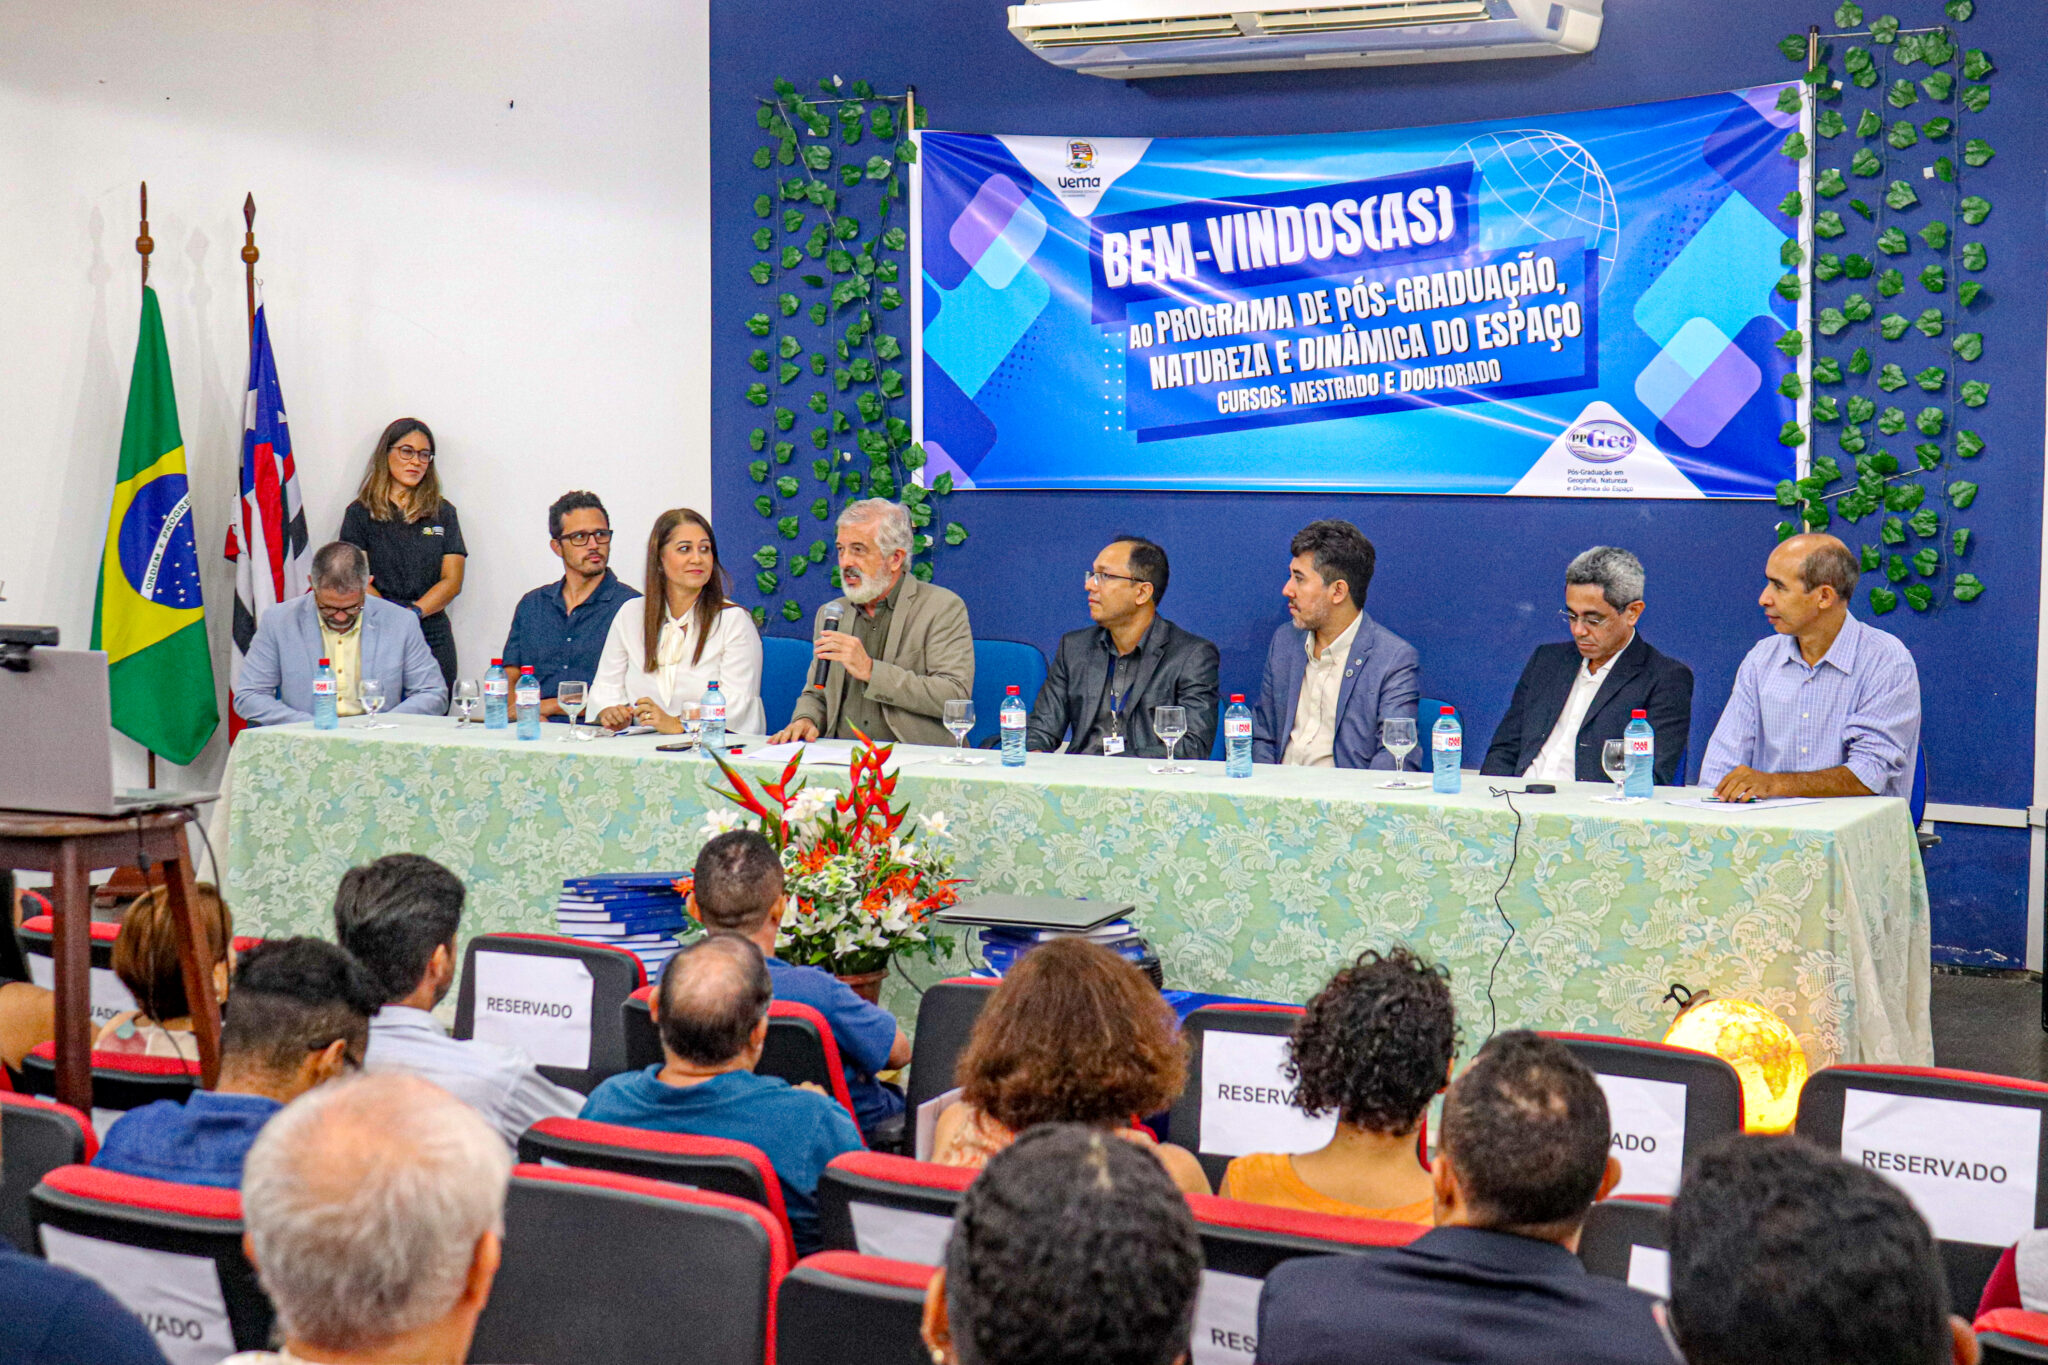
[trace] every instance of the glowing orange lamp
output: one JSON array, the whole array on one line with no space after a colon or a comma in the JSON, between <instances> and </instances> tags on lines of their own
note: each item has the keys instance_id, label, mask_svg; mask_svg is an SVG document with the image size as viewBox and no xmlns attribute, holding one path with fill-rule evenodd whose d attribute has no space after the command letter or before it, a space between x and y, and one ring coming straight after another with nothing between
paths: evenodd
<instances>
[{"instance_id":1,"label":"glowing orange lamp","mask_svg":"<svg viewBox=\"0 0 2048 1365\"><path fill-rule=\"evenodd\" d=\"M1729 1063L1739 1075L1744 1098L1745 1130L1752 1133L1784 1133L1794 1125L1800 1093L1809 1073L1809 1064L1791 1028L1775 1013L1745 1000L1714 998L1702 993L1687 996L1677 1017L1663 1040L1665 1044L1718 1056Z\"/></svg>"}]
</instances>

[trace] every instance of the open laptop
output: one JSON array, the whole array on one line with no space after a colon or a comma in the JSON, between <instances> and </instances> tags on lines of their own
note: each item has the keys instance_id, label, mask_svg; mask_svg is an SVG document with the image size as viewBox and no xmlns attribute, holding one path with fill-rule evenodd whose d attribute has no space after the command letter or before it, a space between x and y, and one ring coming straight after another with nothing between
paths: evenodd
<instances>
[{"instance_id":1,"label":"open laptop","mask_svg":"<svg viewBox=\"0 0 2048 1365\"><path fill-rule=\"evenodd\" d=\"M30 652L30 668L24 672L0 670L0 809L109 816L138 814L161 808L201 804L216 799L217 793L155 790L114 790L108 666L104 651L36 648Z\"/></svg>"}]
</instances>

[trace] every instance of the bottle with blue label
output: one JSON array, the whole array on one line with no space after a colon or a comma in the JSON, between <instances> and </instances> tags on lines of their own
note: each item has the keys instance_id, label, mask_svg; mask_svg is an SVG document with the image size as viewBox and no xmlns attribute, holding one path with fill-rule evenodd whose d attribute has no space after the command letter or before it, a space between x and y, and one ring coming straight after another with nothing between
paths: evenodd
<instances>
[{"instance_id":1,"label":"bottle with blue label","mask_svg":"<svg viewBox=\"0 0 2048 1365\"><path fill-rule=\"evenodd\" d=\"M493 658L483 680L485 719L487 729L505 729L508 722L508 683L501 659Z\"/></svg>"},{"instance_id":2,"label":"bottle with blue label","mask_svg":"<svg viewBox=\"0 0 2048 1365\"><path fill-rule=\"evenodd\" d=\"M516 688L515 697L517 716L517 737L522 740L537 740L540 733L540 686L531 666L521 667Z\"/></svg>"},{"instance_id":3,"label":"bottle with blue label","mask_svg":"<svg viewBox=\"0 0 2048 1365\"><path fill-rule=\"evenodd\" d=\"M717 680L712 680L702 698L700 706L701 734L700 744L706 752L723 752L725 748L726 702Z\"/></svg>"},{"instance_id":4,"label":"bottle with blue label","mask_svg":"<svg viewBox=\"0 0 2048 1365\"><path fill-rule=\"evenodd\" d=\"M1249 778L1253 772L1252 751L1252 714L1245 702L1243 694L1232 694L1223 719L1226 762L1225 776L1232 778Z\"/></svg>"},{"instance_id":5,"label":"bottle with blue label","mask_svg":"<svg viewBox=\"0 0 2048 1365\"><path fill-rule=\"evenodd\" d=\"M337 684L329 658L320 658L312 682L313 723L318 730L332 730L338 728L337 695Z\"/></svg>"},{"instance_id":6,"label":"bottle with blue label","mask_svg":"<svg viewBox=\"0 0 2048 1365\"><path fill-rule=\"evenodd\" d=\"M1022 702L1019 686L1007 686L1005 698L1000 709L1001 761L1003 766L1023 766L1026 761L1026 727L1028 714Z\"/></svg>"},{"instance_id":7,"label":"bottle with blue label","mask_svg":"<svg viewBox=\"0 0 2048 1365\"><path fill-rule=\"evenodd\" d=\"M1433 777L1432 788L1435 793L1456 795L1461 789L1462 729L1451 706L1442 707L1432 732Z\"/></svg>"},{"instance_id":8,"label":"bottle with blue label","mask_svg":"<svg viewBox=\"0 0 2048 1365\"><path fill-rule=\"evenodd\" d=\"M1653 795L1654 769L1654 732L1643 709L1634 709L1624 735L1627 766L1623 790L1624 797L1635 799L1648 799Z\"/></svg>"}]
</instances>

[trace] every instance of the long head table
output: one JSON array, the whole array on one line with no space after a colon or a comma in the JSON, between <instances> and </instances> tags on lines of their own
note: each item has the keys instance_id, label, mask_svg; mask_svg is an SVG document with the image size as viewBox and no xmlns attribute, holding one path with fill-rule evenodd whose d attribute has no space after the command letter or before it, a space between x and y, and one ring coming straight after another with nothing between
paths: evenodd
<instances>
[{"instance_id":1,"label":"long head table","mask_svg":"<svg viewBox=\"0 0 2048 1365\"><path fill-rule=\"evenodd\" d=\"M1523 784L1466 773L1461 795L1384 788L1391 773L1259 767L1250 779L1226 779L1220 763L1198 762L1192 775L1154 775L1141 760L1034 754L1025 768L941 766L939 750L905 748L898 798L948 817L960 872L987 890L1129 900L1173 987L1303 1001L1360 949L1402 941L1449 967L1468 1053L1491 1026L1486 983L1508 930L1494 904L1516 841L1517 815L1487 788ZM1499 904L1518 929L1492 981L1498 1024L1659 1038L1673 1013L1663 1000L1670 983L1760 1002L1790 1021L1815 1068L1838 1060L1930 1064L1928 899L1905 803L1871 797L1760 811L1679 808L1665 788L1647 805L1603 804L1604 785L1566 784L1557 795L1514 797L1522 813L1518 859ZM453 868L470 888L465 932L552 930L552 907L565 875L687 867L694 859L706 810L731 808L710 790L717 769L698 757L655 752L656 736L571 743L558 725L533 742L444 719L398 716L394 728L315 732L309 725L250 729L235 744L229 775L227 891L243 932L332 934L332 892L347 867L393 851L420 852ZM811 780L844 788L845 770L816 767ZM892 981L891 1006L913 1013L908 985Z\"/></svg>"}]
</instances>

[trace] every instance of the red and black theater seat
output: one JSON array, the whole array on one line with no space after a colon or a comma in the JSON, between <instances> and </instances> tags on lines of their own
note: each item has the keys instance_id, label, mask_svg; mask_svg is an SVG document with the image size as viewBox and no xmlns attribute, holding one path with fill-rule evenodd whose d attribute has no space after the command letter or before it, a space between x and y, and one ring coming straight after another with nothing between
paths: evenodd
<instances>
[{"instance_id":1,"label":"red and black theater seat","mask_svg":"<svg viewBox=\"0 0 2048 1365\"><path fill-rule=\"evenodd\" d=\"M1622 1282L1661 1298L1669 1298L1669 1196L1614 1196L1593 1204L1582 1230L1578 1256L1589 1273Z\"/></svg>"},{"instance_id":2,"label":"red and black theater seat","mask_svg":"<svg viewBox=\"0 0 2048 1365\"><path fill-rule=\"evenodd\" d=\"M1974 1325L1984 1365L2020 1365L2024 1363L2048 1362L2048 1315L2014 1308L2005 1308L1992 1311L1978 1318Z\"/></svg>"},{"instance_id":3,"label":"red and black theater seat","mask_svg":"<svg viewBox=\"0 0 2048 1365\"><path fill-rule=\"evenodd\" d=\"M1180 1026L1190 1057L1187 1082L1171 1111L1169 1123L1173 1140L1196 1154L1212 1186L1219 1185L1231 1160L1250 1151L1300 1151L1323 1143L1303 1138L1302 1116L1291 1105L1292 1086L1279 1068L1285 1057L1285 1044L1305 1012L1299 1005L1224 1003L1203 1006L1189 1013ZM1234 1140L1219 1132L1211 1107L1227 1104L1235 1111ZM1260 1135L1261 1119L1272 1121L1271 1137ZM1335 1128L1332 1115L1319 1127Z\"/></svg>"},{"instance_id":4,"label":"red and black theater seat","mask_svg":"<svg viewBox=\"0 0 2048 1365\"><path fill-rule=\"evenodd\" d=\"M955 1088L958 1058L964 1052L976 1021L999 982L993 978L951 978L928 988L920 999L906 1095L908 1113L914 1118L919 1106Z\"/></svg>"},{"instance_id":5,"label":"red and black theater seat","mask_svg":"<svg viewBox=\"0 0 2048 1365\"><path fill-rule=\"evenodd\" d=\"M606 1171L521 1165L515 1167L507 1202L503 1261L472 1345L471 1359L546 1365L583 1365L687 1359L695 1365L772 1365L777 1290L795 1260L786 1230L765 1208L749 1200Z\"/></svg>"},{"instance_id":6,"label":"red and black theater seat","mask_svg":"<svg viewBox=\"0 0 2048 1365\"><path fill-rule=\"evenodd\" d=\"M1796 1128L1798 1134L1892 1179L1908 1191L1938 1239L1950 1285L1950 1302L1965 1311L1977 1302L2003 1251L2023 1232L2048 1223L2048 1083L1950 1069L1876 1065L1845 1065L1826 1068L1810 1076L1800 1098ZM1999 1186L2012 1184L2016 1154L2031 1149L2035 1192L2032 1209L2010 1197L2001 1198Z\"/></svg>"},{"instance_id":7,"label":"red and black theater seat","mask_svg":"<svg viewBox=\"0 0 2048 1365\"><path fill-rule=\"evenodd\" d=\"M883 1365L926 1365L928 1355L920 1334L923 1306L934 1267L841 1251L824 1251L803 1259L783 1282L778 1299L776 1336L778 1365L842 1365L851 1359Z\"/></svg>"},{"instance_id":8,"label":"red and black theater seat","mask_svg":"<svg viewBox=\"0 0 2048 1365\"><path fill-rule=\"evenodd\" d=\"M750 1144L718 1138L653 1131L581 1119L548 1118L530 1127L517 1143L520 1161L606 1170L698 1188L762 1204L787 1231L788 1223L782 1187L766 1154Z\"/></svg>"},{"instance_id":9,"label":"red and black theater seat","mask_svg":"<svg viewBox=\"0 0 2048 1365\"><path fill-rule=\"evenodd\" d=\"M96 1029L118 1015L136 1008L133 996L112 970L112 952L119 930L118 924L95 922L90 925L90 964L89 996L92 1021ZM46 914L26 918L15 932L32 982L46 989L54 989L53 917Z\"/></svg>"},{"instance_id":10,"label":"red and black theater seat","mask_svg":"<svg viewBox=\"0 0 2048 1365\"><path fill-rule=\"evenodd\" d=\"M1740 1077L1725 1060L1708 1054L1658 1043L1566 1032L1547 1032L1541 1035L1562 1043L1598 1077L1609 1104L1614 1153L1624 1168L1617 1194L1668 1196L1676 1195L1685 1155L1724 1135L1741 1131L1745 1122Z\"/></svg>"},{"instance_id":11,"label":"red and black theater seat","mask_svg":"<svg viewBox=\"0 0 2048 1365\"><path fill-rule=\"evenodd\" d=\"M101 1135L121 1113L161 1099L183 1101L201 1082L199 1062L175 1058L95 1051L90 1054L93 1095L92 1123ZM26 1092L50 1098L55 1096L54 1042L39 1044L25 1058L21 1074Z\"/></svg>"},{"instance_id":12,"label":"red and black theater seat","mask_svg":"<svg viewBox=\"0 0 2048 1365\"><path fill-rule=\"evenodd\" d=\"M36 1248L29 1208L29 1193L47 1173L61 1166L89 1164L97 1150L97 1139L88 1117L67 1105L49 1099L0 1091L0 1236L24 1253L35 1254Z\"/></svg>"},{"instance_id":13,"label":"red and black theater seat","mask_svg":"<svg viewBox=\"0 0 2048 1365\"><path fill-rule=\"evenodd\" d=\"M865 1152L842 1154L829 1164L818 1186L819 1228L824 1247L936 1267L941 1262L960 1196L979 1172L966 1168L940 1165L882 1153Z\"/></svg>"},{"instance_id":14,"label":"red and black theater seat","mask_svg":"<svg viewBox=\"0 0 2048 1365\"><path fill-rule=\"evenodd\" d=\"M793 1085L805 1083L819 1085L853 1115L855 1111L837 1043L824 1016L811 1006L775 999L770 1004L768 1033L761 1060L755 1069L758 1074L780 1077ZM638 1070L664 1061L658 1032L652 1020L650 1001L656 987L650 986L635 991L622 1003L621 1014L625 1034L627 1068Z\"/></svg>"},{"instance_id":15,"label":"red and black theater seat","mask_svg":"<svg viewBox=\"0 0 2048 1365\"><path fill-rule=\"evenodd\" d=\"M477 1037L479 990L484 998L485 1038L521 1047L534 1057L543 1076L587 1095L600 1081L629 1068L619 1006L647 983L643 961L625 949L546 934L496 933L471 938L465 951L453 1036L461 1040Z\"/></svg>"},{"instance_id":16,"label":"red and black theater seat","mask_svg":"<svg viewBox=\"0 0 2048 1365\"><path fill-rule=\"evenodd\" d=\"M267 1348L274 1314L242 1249L241 1201L238 1191L163 1182L73 1164L50 1171L30 1194L30 1212L43 1257L89 1276L140 1317L172 1360L218 1361L237 1351Z\"/></svg>"}]
</instances>

